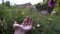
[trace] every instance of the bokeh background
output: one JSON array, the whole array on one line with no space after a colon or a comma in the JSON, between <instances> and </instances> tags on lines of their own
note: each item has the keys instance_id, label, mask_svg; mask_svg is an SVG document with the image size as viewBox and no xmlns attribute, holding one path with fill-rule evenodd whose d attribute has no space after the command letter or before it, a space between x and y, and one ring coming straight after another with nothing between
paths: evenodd
<instances>
[{"instance_id":1,"label":"bokeh background","mask_svg":"<svg viewBox=\"0 0 60 34\"><path fill-rule=\"evenodd\" d=\"M50 0L44 0L43 2L33 5L30 3L28 3L20 5L16 5L16 4L13 6L11 6L9 1L3 2L5 1L1 0L3 1L1 5L0 3L0 34L13 34L14 30L13 30L12 26L14 22L15 19L20 25L24 19L24 17L25 19L27 15L28 16L32 17L32 18L34 21L34 25L32 31L31 29L31 34L60 34L60 0L52 0L54 1Z\"/></svg>"}]
</instances>

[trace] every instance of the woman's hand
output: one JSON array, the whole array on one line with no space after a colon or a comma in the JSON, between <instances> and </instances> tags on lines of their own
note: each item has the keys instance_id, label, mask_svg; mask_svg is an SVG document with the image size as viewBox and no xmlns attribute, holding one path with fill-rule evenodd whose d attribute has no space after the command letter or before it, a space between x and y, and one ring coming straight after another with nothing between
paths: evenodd
<instances>
[{"instance_id":1,"label":"woman's hand","mask_svg":"<svg viewBox=\"0 0 60 34\"><path fill-rule=\"evenodd\" d=\"M20 30L27 31L31 30L33 25L33 21L31 17L27 16L24 20L22 24L21 25L19 24L15 21L13 25L14 30Z\"/></svg>"},{"instance_id":2,"label":"woman's hand","mask_svg":"<svg viewBox=\"0 0 60 34\"><path fill-rule=\"evenodd\" d=\"M21 26L24 31L28 31L32 29L33 25L33 21L31 17L27 16L27 18L25 18L22 24L21 25Z\"/></svg>"}]
</instances>

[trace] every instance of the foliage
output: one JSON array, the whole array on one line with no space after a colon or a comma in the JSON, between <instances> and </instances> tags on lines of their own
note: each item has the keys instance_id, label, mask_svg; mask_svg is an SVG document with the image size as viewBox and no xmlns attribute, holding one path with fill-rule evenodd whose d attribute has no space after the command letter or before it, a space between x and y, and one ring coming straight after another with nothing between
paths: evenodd
<instances>
[{"instance_id":1,"label":"foliage","mask_svg":"<svg viewBox=\"0 0 60 34\"><path fill-rule=\"evenodd\" d=\"M47 0L42 0L44 1L39 4L43 5L47 3Z\"/></svg>"},{"instance_id":2,"label":"foliage","mask_svg":"<svg viewBox=\"0 0 60 34\"><path fill-rule=\"evenodd\" d=\"M35 11L31 11L29 7L24 8L26 9L18 8L15 6L10 6L9 2L8 4L4 3L5 4L1 4L0 7L0 34L4 33L5 34L13 34L14 31L12 27L14 20L15 20L19 23L21 24L23 20L26 16L28 16L32 17L32 18L34 21L33 31L32 29L31 34L60 34L60 14L58 13L58 15L55 13L53 15L53 12L49 15L48 16L44 15L41 15L35 8ZM41 6L41 8L40 10L47 9L47 11L49 7L46 5L48 4L44 4L40 5L41 4L37 5L40 6L40 7L37 8L40 8ZM57 7L60 7L60 2L59 3L60 0L58 0L56 6L58 6L54 8L53 11L55 11L56 10L58 12L60 11L59 10L60 8ZM48 8L43 8L42 9L42 5L43 7L47 7ZM38 27L37 24L41 25Z\"/></svg>"},{"instance_id":3,"label":"foliage","mask_svg":"<svg viewBox=\"0 0 60 34\"><path fill-rule=\"evenodd\" d=\"M44 2L36 4L36 7L39 12L41 12L43 10L48 10L48 11L52 9L48 6L48 1L46 0L44 0Z\"/></svg>"},{"instance_id":4,"label":"foliage","mask_svg":"<svg viewBox=\"0 0 60 34\"><path fill-rule=\"evenodd\" d=\"M58 0L55 7L55 10L58 11L60 10L60 0Z\"/></svg>"}]
</instances>

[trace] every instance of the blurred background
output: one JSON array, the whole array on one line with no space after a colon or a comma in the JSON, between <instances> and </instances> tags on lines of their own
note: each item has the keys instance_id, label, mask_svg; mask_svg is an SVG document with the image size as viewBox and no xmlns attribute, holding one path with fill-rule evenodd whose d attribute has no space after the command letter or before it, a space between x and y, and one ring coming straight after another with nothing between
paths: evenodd
<instances>
[{"instance_id":1,"label":"blurred background","mask_svg":"<svg viewBox=\"0 0 60 34\"><path fill-rule=\"evenodd\" d=\"M12 27L14 20L16 20L20 25L24 19L24 17L25 19L27 15L28 16L32 17L33 21L34 19L34 23L33 30L31 32L31 34L60 34L60 0L44 0L41 2L36 3L38 4L33 4L29 2L30 3L19 4L21 5L15 4L13 5L9 2L11 1L7 1L5 2L4 0L0 0L1 4L0 2L0 34L13 34L14 31Z\"/></svg>"}]
</instances>

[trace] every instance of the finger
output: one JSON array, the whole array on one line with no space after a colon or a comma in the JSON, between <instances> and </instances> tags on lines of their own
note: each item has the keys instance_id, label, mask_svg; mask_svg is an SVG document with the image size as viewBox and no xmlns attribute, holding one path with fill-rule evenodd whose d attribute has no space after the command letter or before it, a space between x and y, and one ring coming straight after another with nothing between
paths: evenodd
<instances>
[{"instance_id":1,"label":"finger","mask_svg":"<svg viewBox=\"0 0 60 34\"><path fill-rule=\"evenodd\" d=\"M22 24L25 25L27 25L28 19L30 17L27 16L24 20Z\"/></svg>"},{"instance_id":2,"label":"finger","mask_svg":"<svg viewBox=\"0 0 60 34\"><path fill-rule=\"evenodd\" d=\"M30 16L28 23L28 25L30 25L32 20Z\"/></svg>"},{"instance_id":3,"label":"finger","mask_svg":"<svg viewBox=\"0 0 60 34\"><path fill-rule=\"evenodd\" d=\"M26 27L27 23L27 19L24 24Z\"/></svg>"},{"instance_id":4,"label":"finger","mask_svg":"<svg viewBox=\"0 0 60 34\"><path fill-rule=\"evenodd\" d=\"M28 19L24 19L22 25L25 25L25 23L27 20Z\"/></svg>"},{"instance_id":5,"label":"finger","mask_svg":"<svg viewBox=\"0 0 60 34\"><path fill-rule=\"evenodd\" d=\"M27 25L29 21L29 16L27 16Z\"/></svg>"},{"instance_id":6,"label":"finger","mask_svg":"<svg viewBox=\"0 0 60 34\"><path fill-rule=\"evenodd\" d=\"M29 16L27 16L24 20L22 24L25 25L27 25L29 20Z\"/></svg>"},{"instance_id":7,"label":"finger","mask_svg":"<svg viewBox=\"0 0 60 34\"><path fill-rule=\"evenodd\" d=\"M34 24L33 20L32 18L31 23L30 25L33 26Z\"/></svg>"},{"instance_id":8,"label":"finger","mask_svg":"<svg viewBox=\"0 0 60 34\"><path fill-rule=\"evenodd\" d=\"M29 20L29 16L28 15L26 19L28 20L24 23L27 23L24 25L28 25Z\"/></svg>"}]
</instances>

